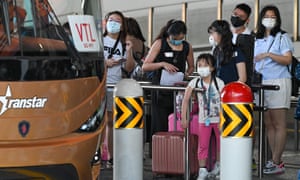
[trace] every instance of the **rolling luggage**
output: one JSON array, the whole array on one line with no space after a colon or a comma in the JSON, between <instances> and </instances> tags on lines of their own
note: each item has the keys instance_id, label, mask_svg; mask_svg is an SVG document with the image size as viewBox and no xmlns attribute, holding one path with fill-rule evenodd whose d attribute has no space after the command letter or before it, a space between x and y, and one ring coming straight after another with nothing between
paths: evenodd
<instances>
[{"instance_id":1,"label":"rolling luggage","mask_svg":"<svg viewBox=\"0 0 300 180\"><path fill-rule=\"evenodd\" d=\"M212 135L212 141L210 142L209 149L208 159L206 165L207 169L210 171L212 170L216 161L216 139L215 139L216 137L214 133L212 131L211 137ZM191 121L190 122L190 133L197 136L198 137L199 126L198 119L198 114L194 114ZM168 129L169 132L173 132L174 130L174 113L173 113L169 115L168 120L169 120ZM177 126L176 124L177 131L183 132L183 130L181 127L181 125L180 120L177 120ZM177 118L178 119L179 119L178 115Z\"/></svg>"},{"instance_id":2,"label":"rolling luggage","mask_svg":"<svg viewBox=\"0 0 300 180\"><path fill-rule=\"evenodd\" d=\"M172 132L159 132L155 133L152 137L152 170L155 175L161 174L174 175L183 175L185 171L184 147L185 137L183 132L174 131ZM198 162L197 154L198 140L198 136L191 134L189 137L189 155L190 171L191 175L197 175L199 167Z\"/></svg>"},{"instance_id":3,"label":"rolling luggage","mask_svg":"<svg viewBox=\"0 0 300 180\"><path fill-rule=\"evenodd\" d=\"M198 114L194 114L193 116L192 114L192 119L190 123L190 133L196 135L198 134ZM173 113L169 115L168 120L168 131L174 131L174 113ZM177 131L183 131L183 129L181 127L180 117L179 116L181 115L177 115L177 123L176 125Z\"/></svg>"}]
</instances>

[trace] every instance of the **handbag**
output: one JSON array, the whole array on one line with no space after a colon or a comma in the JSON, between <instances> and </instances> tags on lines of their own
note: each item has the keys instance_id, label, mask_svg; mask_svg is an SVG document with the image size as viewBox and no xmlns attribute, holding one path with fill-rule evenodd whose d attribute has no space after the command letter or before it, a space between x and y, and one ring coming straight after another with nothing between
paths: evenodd
<instances>
[{"instance_id":1,"label":"handbag","mask_svg":"<svg viewBox=\"0 0 300 180\"><path fill-rule=\"evenodd\" d=\"M252 79L250 80L252 80L252 84L261 84L262 82L262 74L259 72L255 70L254 70L252 75Z\"/></svg>"}]
</instances>

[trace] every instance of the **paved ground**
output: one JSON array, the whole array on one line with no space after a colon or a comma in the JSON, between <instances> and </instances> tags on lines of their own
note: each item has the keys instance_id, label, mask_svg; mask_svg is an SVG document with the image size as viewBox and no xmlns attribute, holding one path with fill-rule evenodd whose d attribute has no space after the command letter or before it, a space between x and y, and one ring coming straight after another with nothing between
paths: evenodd
<instances>
[{"instance_id":1,"label":"paved ground","mask_svg":"<svg viewBox=\"0 0 300 180\"><path fill-rule=\"evenodd\" d=\"M286 171L284 174L280 175L263 175L262 179L265 180L297 180L297 175L299 167L291 167L298 163L300 167L300 153L300 152L290 151L286 151L284 154L283 159L286 163ZM154 178L152 173L151 166L151 160L150 158L146 158L144 162L144 179L142 180L150 180L154 179L161 180L180 180L185 179L182 177L158 177ZM112 180L113 178L113 170L111 169L102 169L101 172L100 180ZM258 172L257 171L253 171L253 180L259 180Z\"/></svg>"},{"instance_id":2,"label":"paved ground","mask_svg":"<svg viewBox=\"0 0 300 180\"><path fill-rule=\"evenodd\" d=\"M294 148L294 137L293 130L294 122L292 116L291 118L293 110L289 113L288 130L288 141L286 147L286 149L283 155L283 160L286 164L286 170L284 174L278 175L265 175L260 179L267 180L297 180L297 175L300 168L300 150L296 151ZM151 160L148 155L148 149L146 145L145 152L145 156L146 158L144 162L144 170L143 174L144 176L143 180L157 179L158 180L181 180L184 178L182 177L164 177L154 178L152 173ZM100 173L101 174L100 179L101 180L112 180L113 178L113 170L111 169L102 169ZM258 172L257 171L253 171L253 180L259 180ZM258 151L257 153L257 144L256 146L254 154L257 158Z\"/></svg>"}]
</instances>

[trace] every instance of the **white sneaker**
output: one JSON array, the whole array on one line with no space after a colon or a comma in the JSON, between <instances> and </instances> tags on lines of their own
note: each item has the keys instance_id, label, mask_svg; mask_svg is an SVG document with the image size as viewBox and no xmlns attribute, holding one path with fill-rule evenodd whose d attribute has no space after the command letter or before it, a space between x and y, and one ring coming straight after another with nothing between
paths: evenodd
<instances>
[{"instance_id":1,"label":"white sneaker","mask_svg":"<svg viewBox=\"0 0 300 180\"><path fill-rule=\"evenodd\" d=\"M220 176L220 162L216 162L212 171L211 172L212 175L216 177L214 178L219 178Z\"/></svg>"},{"instance_id":2,"label":"white sneaker","mask_svg":"<svg viewBox=\"0 0 300 180\"><path fill-rule=\"evenodd\" d=\"M274 163L267 164L266 169L265 167L263 171L264 173L265 174L281 174L285 172L285 170L284 163L282 162L278 165Z\"/></svg>"},{"instance_id":3,"label":"white sneaker","mask_svg":"<svg viewBox=\"0 0 300 180\"><path fill-rule=\"evenodd\" d=\"M208 176L208 172L206 168L199 168L199 171L197 180L206 180L207 176Z\"/></svg>"},{"instance_id":4,"label":"white sneaker","mask_svg":"<svg viewBox=\"0 0 300 180\"><path fill-rule=\"evenodd\" d=\"M272 160L268 160L266 163L264 168L266 169L270 168L274 166L274 164Z\"/></svg>"}]
</instances>

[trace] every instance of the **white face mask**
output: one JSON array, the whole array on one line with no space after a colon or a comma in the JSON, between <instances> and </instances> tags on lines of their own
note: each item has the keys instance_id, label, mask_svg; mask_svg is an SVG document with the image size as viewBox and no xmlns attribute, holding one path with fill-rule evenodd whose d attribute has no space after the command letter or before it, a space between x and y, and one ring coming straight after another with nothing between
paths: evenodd
<instances>
[{"instance_id":1,"label":"white face mask","mask_svg":"<svg viewBox=\"0 0 300 180\"><path fill-rule=\"evenodd\" d=\"M276 19L272 18L263 18L262 21L262 25L267 29L271 29L275 27L276 23Z\"/></svg>"},{"instance_id":2,"label":"white face mask","mask_svg":"<svg viewBox=\"0 0 300 180\"><path fill-rule=\"evenodd\" d=\"M121 24L115 21L108 21L106 25L107 31L110 33L119 33L120 31Z\"/></svg>"},{"instance_id":3,"label":"white face mask","mask_svg":"<svg viewBox=\"0 0 300 180\"><path fill-rule=\"evenodd\" d=\"M198 67L197 70L198 74L202 77L208 77L211 73L209 67L209 66L205 67Z\"/></svg>"},{"instance_id":4,"label":"white face mask","mask_svg":"<svg viewBox=\"0 0 300 180\"><path fill-rule=\"evenodd\" d=\"M213 36L211 34L209 37L209 44L214 47L217 45L217 42L215 41Z\"/></svg>"}]
</instances>

